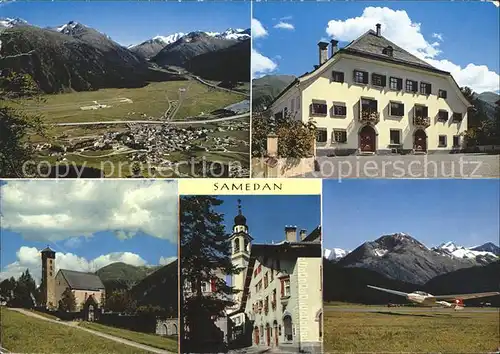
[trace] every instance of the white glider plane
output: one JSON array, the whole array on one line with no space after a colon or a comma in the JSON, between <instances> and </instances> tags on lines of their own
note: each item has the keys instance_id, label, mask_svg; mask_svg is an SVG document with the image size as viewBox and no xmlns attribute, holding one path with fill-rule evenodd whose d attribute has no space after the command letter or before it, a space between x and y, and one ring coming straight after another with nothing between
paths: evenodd
<instances>
[{"instance_id":1,"label":"white glider plane","mask_svg":"<svg viewBox=\"0 0 500 354\"><path fill-rule=\"evenodd\" d=\"M442 295L434 295L421 291L416 291L409 293L367 285L370 288L381 291L405 297L410 301L421 306L432 307L436 307L436 306L448 308L453 308L456 310L460 310L464 308L463 300L500 295L500 292L471 293L471 294Z\"/></svg>"}]
</instances>

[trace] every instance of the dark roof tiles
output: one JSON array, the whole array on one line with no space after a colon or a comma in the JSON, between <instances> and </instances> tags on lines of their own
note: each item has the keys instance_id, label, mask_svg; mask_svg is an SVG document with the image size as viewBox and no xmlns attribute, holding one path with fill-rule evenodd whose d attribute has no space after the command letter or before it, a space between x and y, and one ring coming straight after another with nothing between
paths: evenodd
<instances>
[{"instance_id":1,"label":"dark roof tiles","mask_svg":"<svg viewBox=\"0 0 500 354\"><path fill-rule=\"evenodd\" d=\"M93 290L97 290L106 289L102 282L100 278L96 274L90 273L80 272L62 269L60 271L68 283L68 284L71 289Z\"/></svg>"}]
</instances>

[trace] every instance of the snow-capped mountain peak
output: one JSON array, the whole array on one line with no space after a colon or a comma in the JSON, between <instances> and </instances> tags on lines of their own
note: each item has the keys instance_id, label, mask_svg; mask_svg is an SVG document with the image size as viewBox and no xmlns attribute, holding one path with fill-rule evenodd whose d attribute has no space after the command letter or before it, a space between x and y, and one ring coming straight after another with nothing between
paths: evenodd
<instances>
[{"instance_id":1,"label":"snow-capped mountain peak","mask_svg":"<svg viewBox=\"0 0 500 354\"><path fill-rule=\"evenodd\" d=\"M348 252L344 250L339 248L327 249L325 248L323 254L324 252L324 258L328 259L329 260L337 260L344 257L348 254Z\"/></svg>"},{"instance_id":2,"label":"snow-capped mountain peak","mask_svg":"<svg viewBox=\"0 0 500 354\"><path fill-rule=\"evenodd\" d=\"M26 21L20 18L0 18L0 28L11 28L17 26L28 25L30 24Z\"/></svg>"},{"instance_id":3,"label":"snow-capped mountain peak","mask_svg":"<svg viewBox=\"0 0 500 354\"><path fill-rule=\"evenodd\" d=\"M167 45L176 41L186 35L184 34L186 33L178 32L180 33L175 33L167 36L163 36L159 35L152 38L154 40L160 41Z\"/></svg>"},{"instance_id":4,"label":"snow-capped mountain peak","mask_svg":"<svg viewBox=\"0 0 500 354\"><path fill-rule=\"evenodd\" d=\"M434 251L446 256L453 258L471 259L484 258L495 259L499 257L496 254L490 251L484 250L474 250L474 249L458 245L451 241L449 241L438 246L432 249Z\"/></svg>"},{"instance_id":5,"label":"snow-capped mountain peak","mask_svg":"<svg viewBox=\"0 0 500 354\"><path fill-rule=\"evenodd\" d=\"M67 34L69 33L76 28L80 26L84 26L85 25L79 24L80 23L73 21L68 22L68 23L56 28L57 31L62 33Z\"/></svg>"}]
</instances>

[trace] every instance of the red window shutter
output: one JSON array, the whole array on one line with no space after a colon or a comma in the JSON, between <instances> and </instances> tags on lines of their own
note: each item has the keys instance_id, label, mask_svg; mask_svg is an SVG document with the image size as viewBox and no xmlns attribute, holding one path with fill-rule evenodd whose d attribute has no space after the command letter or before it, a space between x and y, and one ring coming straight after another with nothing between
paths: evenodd
<instances>
[{"instance_id":1,"label":"red window shutter","mask_svg":"<svg viewBox=\"0 0 500 354\"><path fill-rule=\"evenodd\" d=\"M216 291L216 281L215 279L211 279L211 291L214 292Z\"/></svg>"},{"instance_id":2,"label":"red window shutter","mask_svg":"<svg viewBox=\"0 0 500 354\"><path fill-rule=\"evenodd\" d=\"M285 280L281 279L281 297L285 296L284 295L284 281Z\"/></svg>"}]
</instances>

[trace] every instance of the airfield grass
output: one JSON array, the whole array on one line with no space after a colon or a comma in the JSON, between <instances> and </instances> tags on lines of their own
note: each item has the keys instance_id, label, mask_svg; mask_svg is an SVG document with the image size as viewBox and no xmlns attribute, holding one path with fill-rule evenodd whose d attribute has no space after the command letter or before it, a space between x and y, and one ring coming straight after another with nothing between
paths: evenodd
<instances>
[{"instance_id":1,"label":"airfield grass","mask_svg":"<svg viewBox=\"0 0 500 354\"><path fill-rule=\"evenodd\" d=\"M2 346L11 352L16 353L106 353L146 354L150 352L133 347L94 335L76 328L49 322L39 319L30 317L21 313L1 308L2 331Z\"/></svg>"},{"instance_id":2,"label":"airfield grass","mask_svg":"<svg viewBox=\"0 0 500 354\"><path fill-rule=\"evenodd\" d=\"M499 347L499 313L494 311L490 313L460 312L441 313L423 312L410 313L393 310L370 313L331 311L326 310L324 321L324 353L369 352L423 352L470 353L495 352Z\"/></svg>"},{"instance_id":3,"label":"airfield grass","mask_svg":"<svg viewBox=\"0 0 500 354\"><path fill-rule=\"evenodd\" d=\"M202 112L207 113L224 107L242 100L242 96L220 90L213 89L193 80L180 81L153 82L144 87L138 88L124 88L120 89L112 88L94 91L76 92L48 95L43 95L43 102L38 102L27 100L21 100L11 104L17 107L29 112L42 114L44 122L49 123L133 120L145 120L144 115L158 119L165 113L169 106L168 100L179 100L179 89L183 88L187 90L183 94L182 103L175 117L176 120L198 115ZM112 107L93 110L81 110L80 107L93 105L95 101ZM134 103L120 103L119 100L125 98L130 99Z\"/></svg>"},{"instance_id":4,"label":"airfield grass","mask_svg":"<svg viewBox=\"0 0 500 354\"><path fill-rule=\"evenodd\" d=\"M169 338L151 334L136 332L114 327L104 325L96 323L83 322L79 325L83 327L129 340L138 343L144 344L153 347L157 348L164 349L171 352L178 352L178 344L177 339Z\"/></svg>"}]
</instances>

